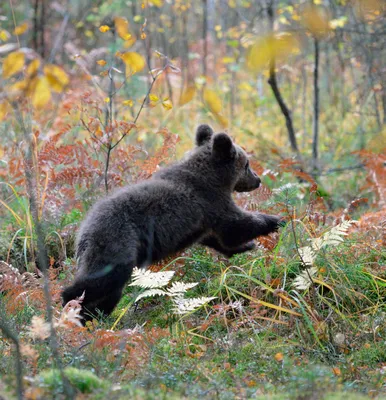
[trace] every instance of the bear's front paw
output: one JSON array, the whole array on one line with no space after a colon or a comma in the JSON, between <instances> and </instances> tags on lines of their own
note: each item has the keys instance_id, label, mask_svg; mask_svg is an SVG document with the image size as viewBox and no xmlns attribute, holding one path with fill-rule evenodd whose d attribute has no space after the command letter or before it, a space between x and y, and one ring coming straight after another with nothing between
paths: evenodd
<instances>
[{"instance_id":1,"label":"bear's front paw","mask_svg":"<svg viewBox=\"0 0 386 400\"><path fill-rule=\"evenodd\" d=\"M264 231L263 235L266 235L273 232L277 232L279 228L285 226L286 224L286 220L281 217L273 215L261 214L260 214L264 219Z\"/></svg>"},{"instance_id":2,"label":"bear's front paw","mask_svg":"<svg viewBox=\"0 0 386 400\"><path fill-rule=\"evenodd\" d=\"M284 217L280 217L279 221L278 222L278 227L282 228L286 226L289 221L288 219Z\"/></svg>"},{"instance_id":3,"label":"bear's front paw","mask_svg":"<svg viewBox=\"0 0 386 400\"><path fill-rule=\"evenodd\" d=\"M243 251L248 251L252 250L256 248L256 243L255 245L254 241L249 241L251 242L248 242L242 246L241 246L243 249Z\"/></svg>"},{"instance_id":4,"label":"bear's front paw","mask_svg":"<svg viewBox=\"0 0 386 400\"><path fill-rule=\"evenodd\" d=\"M256 246L254 242L252 241L251 241L234 248L230 249L226 249L223 253L226 257L230 258L234 255L236 254L240 254L255 249Z\"/></svg>"}]
</instances>

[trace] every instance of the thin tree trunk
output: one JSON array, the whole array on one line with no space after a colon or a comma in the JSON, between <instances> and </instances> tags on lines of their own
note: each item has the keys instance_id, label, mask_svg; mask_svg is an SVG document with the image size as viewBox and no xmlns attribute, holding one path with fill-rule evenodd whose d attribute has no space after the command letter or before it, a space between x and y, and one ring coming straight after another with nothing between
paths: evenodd
<instances>
[{"instance_id":1,"label":"thin tree trunk","mask_svg":"<svg viewBox=\"0 0 386 400\"><path fill-rule=\"evenodd\" d=\"M44 60L45 57L46 50L45 37L45 33L46 13L46 2L45 0L41 0L41 4L40 23L40 54Z\"/></svg>"},{"instance_id":2,"label":"thin tree trunk","mask_svg":"<svg viewBox=\"0 0 386 400\"><path fill-rule=\"evenodd\" d=\"M313 130L312 152L313 166L314 169L318 169L318 164L319 142L319 55L320 57L319 50L319 41L315 36L314 41L314 54L315 58L314 63L314 97Z\"/></svg>"},{"instance_id":3,"label":"thin tree trunk","mask_svg":"<svg viewBox=\"0 0 386 400\"><path fill-rule=\"evenodd\" d=\"M3 308L1 303L0 305L0 331L3 331L3 336L10 339L14 343L15 347L15 363L16 385L16 391L18 400L22 400L25 398L24 395L23 374L22 359L20 348L20 344L18 334L11 327L5 316L6 311Z\"/></svg>"},{"instance_id":4,"label":"thin tree trunk","mask_svg":"<svg viewBox=\"0 0 386 400\"><path fill-rule=\"evenodd\" d=\"M208 15L207 0L202 0L203 6L203 37L202 35L204 51L203 58L203 67L202 72L203 70L203 76L207 77L207 65L208 45L207 39L208 27Z\"/></svg>"},{"instance_id":5,"label":"thin tree trunk","mask_svg":"<svg viewBox=\"0 0 386 400\"><path fill-rule=\"evenodd\" d=\"M306 143L306 137L308 136L307 127L307 75L307 71L305 67L305 64L303 64L301 69L303 81L302 88L302 128L303 132L302 141L302 147L304 150Z\"/></svg>"},{"instance_id":6,"label":"thin tree trunk","mask_svg":"<svg viewBox=\"0 0 386 400\"><path fill-rule=\"evenodd\" d=\"M74 390L63 372L63 363L58 349L59 349L56 333L54 327L54 322L52 300L50 290L48 255L45 243L45 236L43 226L39 216L39 207L38 200L36 196L36 188L38 184L35 174L33 172L34 166L32 153L34 145L32 140L31 127L26 125L22 114L19 108L15 108L15 113L18 117L20 126L23 133L25 145L25 172L26 188L29 199L30 211L36 237L39 268L43 274L43 292L45 297L47 318L50 325L50 333L49 344L52 354L54 364L59 370L63 383L64 394L66 399L74 399Z\"/></svg>"},{"instance_id":7,"label":"thin tree trunk","mask_svg":"<svg viewBox=\"0 0 386 400\"><path fill-rule=\"evenodd\" d=\"M34 3L33 29L32 40L32 46L35 51L44 59L46 53L45 34L46 14L46 4L45 0L35 0Z\"/></svg>"},{"instance_id":8,"label":"thin tree trunk","mask_svg":"<svg viewBox=\"0 0 386 400\"><path fill-rule=\"evenodd\" d=\"M34 5L33 32L32 37L33 49L38 53L38 46L39 40L38 38L39 34L39 0L35 0Z\"/></svg>"},{"instance_id":9,"label":"thin tree trunk","mask_svg":"<svg viewBox=\"0 0 386 400\"><path fill-rule=\"evenodd\" d=\"M282 96L277 82L275 57L272 55L270 60L269 67L269 77L268 82L278 103L282 113L285 118L291 149L296 153L300 160L300 155L298 147L292 120L291 113L286 104ZM273 32L274 24L274 13L273 0L271 0L268 6L267 11L271 27L271 31Z\"/></svg>"}]
</instances>

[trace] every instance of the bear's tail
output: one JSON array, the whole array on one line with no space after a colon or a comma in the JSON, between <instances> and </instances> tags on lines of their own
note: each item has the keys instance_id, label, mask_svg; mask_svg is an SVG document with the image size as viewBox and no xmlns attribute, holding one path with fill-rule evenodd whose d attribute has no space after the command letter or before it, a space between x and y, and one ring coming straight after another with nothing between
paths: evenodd
<instances>
[{"instance_id":1,"label":"bear's tail","mask_svg":"<svg viewBox=\"0 0 386 400\"><path fill-rule=\"evenodd\" d=\"M80 297L84 294L84 298L82 302L82 310L81 315L86 321L98 316L101 312L107 315L111 313L120 300L124 286L131 276L132 266L119 265L109 266L93 274L85 276L79 276L72 285L64 289L62 293L63 305L67 304L70 301Z\"/></svg>"}]
</instances>

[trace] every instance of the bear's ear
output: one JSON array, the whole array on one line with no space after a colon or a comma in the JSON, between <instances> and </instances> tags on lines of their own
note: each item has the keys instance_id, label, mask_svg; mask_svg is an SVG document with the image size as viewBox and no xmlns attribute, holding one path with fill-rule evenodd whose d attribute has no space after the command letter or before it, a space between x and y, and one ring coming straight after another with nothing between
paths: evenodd
<instances>
[{"instance_id":1,"label":"bear's ear","mask_svg":"<svg viewBox=\"0 0 386 400\"><path fill-rule=\"evenodd\" d=\"M209 142L213 134L213 130L210 126L206 124L201 124L203 125L199 125L196 131L196 142L197 146L199 146L203 145L208 142Z\"/></svg>"},{"instance_id":2,"label":"bear's ear","mask_svg":"<svg viewBox=\"0 0 386 400\"><path fill-rule=\"evenodd\" d=\"M219 133L214 136L213 145L213 155L218 158L225 159L229 159L234 157L236 151L233 145L233 143L231 139L227 134L223 133Z\"/></svg>"}]
</instances>

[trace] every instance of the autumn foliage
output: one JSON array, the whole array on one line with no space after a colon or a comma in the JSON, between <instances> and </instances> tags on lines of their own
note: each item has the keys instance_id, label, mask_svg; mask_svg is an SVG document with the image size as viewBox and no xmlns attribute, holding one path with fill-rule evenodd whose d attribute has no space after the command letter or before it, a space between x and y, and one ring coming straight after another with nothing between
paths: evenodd
<instances>
[{"instance_id":1,"label":"autumn foliage","mask_svg":"<svg viewBox=\"0 0 386 400\"><path fill-rule=\"evenodd\" d=\"M141 2L77 2L73 9L59 2L34 1L35 6L10 2L0 10L0 372L0 398L17 395L30 399L70 397L71 387L79 397L151 398L265 398L282 393L295 398L322 398L329 391L353 390L374 397L385 395L386 347L385 312L386 302L386 161L385 4L377 0L290 2L148 0ZM191 282L192 299L212 299L182 315L175 314L175 303L167 296L143 296L142 288L127 286L121 303L109 318L98 315L84 327L80 320L82 297L62 307L60 293L76 274L74 243L79 224L92 204L111 190L150 178L158 169L182 157L192 147L193 133L198 123L210 123L217 131L225 130L250 152L250 164L263 180L260 189L247 194L234 194L238 204L248 210L283 215L287 224L279 232L256 240L256 250L230 259L197 246L149 268L152 272L175 271L176 284ZM100 382L87 393L86 380Z\"/></svg>"}]
</instances>

